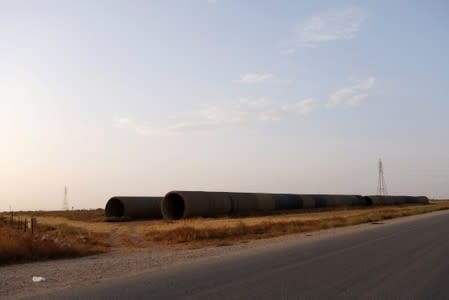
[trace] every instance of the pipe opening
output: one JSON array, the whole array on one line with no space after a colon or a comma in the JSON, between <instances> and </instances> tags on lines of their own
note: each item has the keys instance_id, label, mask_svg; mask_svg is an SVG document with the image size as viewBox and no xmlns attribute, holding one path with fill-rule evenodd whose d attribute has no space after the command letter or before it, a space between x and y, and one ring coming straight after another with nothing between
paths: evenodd
<instances>
[{"instance_id":1,"label":"pipe opening","mask_svg":"<svg viewBox=\"0 0 449 300\"><path fill-rule=\"evenodd\" d=\"M108 202L106 206L105 211L106 217L115 217L120 218L124 216L124 206L122 202L119 199L115 198L111 198Z\"/></svg>"},{"instance_id":2,"label":"pipe opening","mask_svg":"<svg viewBox=\"0 0 449 300\"><path fill-rule=\"evenodd\" d=\"M179 194L173 193L168 193L170 194L166 195L162 201L162 213L164 217L168 219L175 220L181 219L184 215L185 206L184 199Z\"/></svg>"},{"instance_id":3,"label":"pipe opening","mask_svg":"<svg viewBox=\"0 0 449 300\"><path fill-rule=\"evenodd\" d=\"M369 197L364 197L365 201L366 201L366 205L368 206L372 206L373 204L373 200Z\"/></svg>"}]
</instances>

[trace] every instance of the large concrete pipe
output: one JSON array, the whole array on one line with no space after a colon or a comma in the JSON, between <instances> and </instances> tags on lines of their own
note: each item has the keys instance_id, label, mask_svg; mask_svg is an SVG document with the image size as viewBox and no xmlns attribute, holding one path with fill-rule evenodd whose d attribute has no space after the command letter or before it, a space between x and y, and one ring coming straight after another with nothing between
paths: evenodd
<instances>
[{"instance_id":1,"label":"large concrete pipe","mask_svg":"<svg viewBox=\"0 0 449 300\"><path fill-rule=\"evenodd\" d=\"M161 209L161 205L162 197L122 197L118 196L116 197L112 197L107 203L105 208L105 212L106 218L111 219L141 219L158 218L162 218Z\"/></svg>"},{"instance_id":2,"label":"large concrete pipe","mask_svg":"<svg viewBox=\"0 0 449 300\"><path fill-rule=\"evenodd\" d=\"M375 195L371 196L366 196L364 197L369 205L389 205L410 204L426 204L430 203L429 199L427 197L423 196L386 196Z\"/></svg>"},{"instance_id":3,"label":"large concrete pipe","mask_svg":"<svg viewBox=\"0 0 449 300\"><path fill-rule=\"evenodd\" d=\"M363 197L359 195L298 195L302 201L302 208L318 208L331 207L354 206L367 206L367 200Z\"/></svg>"},{"instance_id":4,"label":"large concrete pipe","mask_svg":"<svg viewBox=\"0 0 449 300\"><path fill-rule=\"evenodd\" d=\"M366 199L361 196L355 195L305 195L283 194L245 193L215 192L187 191L172 191L167 194L162 201L161 207L163 217L167 219L178 219L192 217L207 217L221 215L236 215L262 211L282 210L306 208L363 205L367 205Z\"/></svg>"}]
</instances>

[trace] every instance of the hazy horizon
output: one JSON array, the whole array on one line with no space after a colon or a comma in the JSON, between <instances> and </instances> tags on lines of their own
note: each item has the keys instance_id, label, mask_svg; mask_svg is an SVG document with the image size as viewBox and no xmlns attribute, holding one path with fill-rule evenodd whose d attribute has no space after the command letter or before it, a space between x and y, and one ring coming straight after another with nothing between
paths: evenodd
<instances>
[{"instance_id":1,"label":"hazy horizon","mask_svg":"<svg viewBox=\"0 0 449 300\"><path fill-rule=\"evenodd\" d=\"M209 190L276 193L314 193L375 194L377 185L377 165L379 157L383 160L387 187L390 194L425 195L432 198L449 198L449 34L449 5L445 1L415 2L367 1L357 6L348 1L323 2L204 0L155 1L45 1L1 1L0 19L0 211L13 210L61 209L65 184L68 188L69 207L77 208L100 208L113 195L162 195L171 190Z\"/></svg>"}]
</instances>

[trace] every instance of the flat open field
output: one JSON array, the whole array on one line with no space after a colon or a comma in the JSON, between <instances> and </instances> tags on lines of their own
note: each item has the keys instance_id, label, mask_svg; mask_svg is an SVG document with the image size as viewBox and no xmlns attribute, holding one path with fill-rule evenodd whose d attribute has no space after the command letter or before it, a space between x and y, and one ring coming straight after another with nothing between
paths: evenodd
<instances>
[{"instance_id":1,"label":"flat open field","mask_svg":"<svg viewBox=\"0 0 449 300\"><path fill-rule=\"evenodd\" d=\"M197 248L207 246L220 246L246 242L250 240L268 238L288 234L306 232L371 222L379 222L383 220L441 210L449 209L449 200L440 200L428 205L412 205L348 208L313 210L297 210L261 216L207 218L198 218L174 221L160 220L150 220L127 222L104 222L104 211L100 209L94 210L34 212L22 212L16 213L23 217L35 216L37 220L39 237L46 236L60 243L71 244L83 244L88 245L81 251L77 251L78 255L88 254L114 250L149 247L154 244L180 247Z\"/></svg>"},{"instance_id":2,"label":"flat open field","mask_svg":"<svg viewBox=\"0 0 449 300\"><path fill-rule=\"evenodd\" d=\"M278 248L291 243L306 243L334 235L336 233L353 232L390 224L405 222L411 219L398 217L449 209L449 201L440 201L427 205L409 205L397 207L383 207L312 211L298 211L273 215L238 218L203 218L175 221L151 220L144 221L111 223L101 221L103 211L80 211L70 212L70 217L66 218L62 212L22 212L23 216L32 214L38 216L39 232L32 238L0 223L0 254L9 253L4 251L8 248L10 254L25 253L25 257L3 257L0 265L6 263L0 270L3 279L0 283L0 298L8 298L15 299L24 296L30 297L53 290L88 286L106 280L162 270L241 253L255 253L262 249ZM43 276L49 280L43 284L32 284L31 277L35 275ZM74 259L62 259L24 264L10 264L16 262L43 260L78 257ZM93 214L99 218L92 221L84 221ZM411 217L413 219L427 218L422 215ZM95 253L100 254L86 257L81 257ZM48 250L41 253L35 249ZM443 211L432 214L447 214ZM11 252L11 245L17 248ZM51 244L53 247L40 247ZM362 224L357 226L346 226L355 224ZM24 248L25 252L17 251Z\"/></svg>"},{"instance_id":3,"label":"flat open field","mask_svg":"<svg viewBox=\"0 0 449 300\"><path fill-rule=\"evenodd\" d=\"M110 248L108 243L106 242L107 234L87 230L80 227L67 225L64 221L54 225L43 222L39 224L37 229L32 233L30 228L25 232L23 228L19 230L16 224L12 226L2 218L0 220L0 265L5 264L18 263L30 261L63 258L78 257L107 252Z\"/></svg>"}]
</instances>

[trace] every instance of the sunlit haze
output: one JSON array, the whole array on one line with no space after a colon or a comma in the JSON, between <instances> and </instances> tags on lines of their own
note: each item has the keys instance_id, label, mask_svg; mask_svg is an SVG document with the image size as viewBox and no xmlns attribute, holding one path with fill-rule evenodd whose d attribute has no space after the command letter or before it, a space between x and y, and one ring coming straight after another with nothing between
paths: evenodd
<instances>
[{"instance_id":1,"label":"sunlit haze","mask_svg":"<svg viewBox=\"0 0 449 300\"><path fill-rule=\"evenodd\" d=\"M66 185L70 208L101 208L112 195L161 195L175 189L253 192L374 194L377 187L377 162L382 157L385 171L385 180L390 194L424 195L435 198L449 198L449 4L445 1L365 1L357 6L347 1L242 1L232 0L122 1L0 1L0 210L61 209Z\"/></svg>"}]
</instances>

